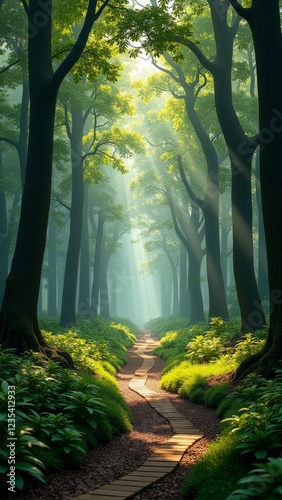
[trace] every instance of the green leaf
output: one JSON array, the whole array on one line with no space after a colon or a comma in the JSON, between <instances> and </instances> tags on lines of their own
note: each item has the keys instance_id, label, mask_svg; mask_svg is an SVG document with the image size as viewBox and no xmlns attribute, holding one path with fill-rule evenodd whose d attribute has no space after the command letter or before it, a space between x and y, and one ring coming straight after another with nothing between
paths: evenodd
<instances>
[{"instance_id":1,"label":"green leaf","mask_svg":"<svg viewBox=\"0 0 282 500\"><path fill-rule=\"evenodd\" d=\"M21 474L20 473L16 473L16 479L15 484L16 482L16 487L20 490L22 490L24 485L24 480Z\"/></svg>"},{"instance_id":2,"label":"green leaf","mask_svg":"<svg viewBox=\"0 0 282 500\"><path fill-rule=\"evenodd\" d=\"M255 457L258 459L265 458L267 455L267 450L258 450L256 451L255 452Z\"/></svg>"}]
</instances>

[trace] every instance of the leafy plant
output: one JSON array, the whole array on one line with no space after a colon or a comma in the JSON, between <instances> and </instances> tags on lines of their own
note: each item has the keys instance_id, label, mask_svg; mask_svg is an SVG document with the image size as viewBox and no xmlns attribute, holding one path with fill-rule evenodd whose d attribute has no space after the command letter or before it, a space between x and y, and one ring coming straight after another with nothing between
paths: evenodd
<instances>
[{"instance_id":1,"label":"leafy plant","mask_svg":"<svg viewBox=\"0 0 282 500\"><path fill-rule=\"evenodd\" d=\"M103 409L105 406L97 396L93 395L93 393L84 393L80 391L74 391L65 395L65 401L61 401L58 406L62 407L67 417L73 419L78 422L85 421L92 427L96 430L97 424L96 419L93 417L96 415L104 415Z\"/></svg>"},{"instance_id":2,"label":"leafy plant","mask_svg":"<svg viewBox=\"0 0 282 500\"><path fill-rule=\"evenodd\" d=\"M84 447L84 443L82 438L82 434L78 431L70 427L64 427L66 428L57 429L57 431L53 434L52 439L53 442L59 442L63 450L66 454L70 454L73 451L77 451L82 454L85 454L86 451Z\"/></svg>"},{"instance_id":3,"label":"leafy plant","mask_svg":"<svg viewBox=\"0 0 282 500\"><path fill-rule=\"evenodd\" d=\"M41 469L46 467L35 455L33 448L38 446L48 448L46 444L35 438L31 433L33 429L30 427L16 423L13 442L6 436L8 435L2 436L0 452L0 473L6 473L8 470L8 465L14 467L15 475L15 484L17 488L21 490L23 489L26 476L31 476L45 483L44 474Z\"/></svg>"},{"instance_id":4,"label":"leafy plant","mask_svg":"<svg viewBox=\"0 0 282 500\"><path fill-rule=\"evenodd\" d=\"M240 340L235 347L235 351L233 355L235 362L240 363L249 356L256 353L262 349L265 343L265 339L256 338L255 334L247 333Z\"/></svg>"},{"instance_id":5,"label":"leafy plant","mask_svg":"<svg viewBox=\"0 0 282 500\"><path fill-rule=\"evenodd\" d=\"M282 493L282 458L277 458L269 457L267 463L261 464L255 464L258 466L249 472L248 475L238 481L240 488L235 490L228 496L226 500L245 500L253 498L264 500L276 500L281 499Z\"/></svg>"},{"instance_id":6,"label":"leafy plant","mask_svg":"<svg viewBox=\"0 0 282 500\"><path fill-rule=\"evenodd\" d=\"M210 338L207 334L206 336L201 335L194 337L196 338L187 344L188 352L186 355L187 359L194 363L204 363L212 361L220 357L222 351L224 346L220 338L212 336Z\"/></svg>"}]
</instances>

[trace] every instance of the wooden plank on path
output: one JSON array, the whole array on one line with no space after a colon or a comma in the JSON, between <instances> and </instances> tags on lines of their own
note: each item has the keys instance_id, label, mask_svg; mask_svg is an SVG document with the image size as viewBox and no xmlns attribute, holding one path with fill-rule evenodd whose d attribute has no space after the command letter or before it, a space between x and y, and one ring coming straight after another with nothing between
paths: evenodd
<instances>
[{"instance_id":1,"label":"wooden plank on path","mask_svg":"<svg viewBox=\"0 0 282 500\"><path fill-rule=\"evenodd\" d=\"M143 339L139 339L135 344L136 350L133 352L143 359L143 363L141 367L136 370L135 374L129 383L129 388L147 400L153 409L166 418L175 433L166 442L161 444L150 456L143 464L134 471L106 485L84 494L77 497L72 500L122 500L133 496L173 471L187 449L204 435L183 415L179 413L169 400L160 393L153 391L145 385L148 377L148 373L153 367L155 363L155 357L145 351L156 343L151 337L150 332L144 330Z\"/></svg>"}]
</instances>

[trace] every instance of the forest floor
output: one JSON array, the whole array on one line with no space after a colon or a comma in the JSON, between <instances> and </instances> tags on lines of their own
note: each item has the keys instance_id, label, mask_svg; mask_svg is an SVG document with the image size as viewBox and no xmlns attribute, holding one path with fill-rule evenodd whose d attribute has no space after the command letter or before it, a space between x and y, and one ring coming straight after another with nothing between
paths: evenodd
<instances>
[{"instance_id":1,"label":"forest floor","mask_svg":"<svg viewBox=\"0 0 282 500\"><path fill-rule=\"evenodd\" d=\"M59 472L46 474L46 484L40 486L25 493L14 494L6 497L1 495L1 499L29 498L27 500L68 500L107 484L133 471L140 466L159 445L167 440L172 434L172 430L166 419L159 414L140 396L128 388L128 384L137 369L141 367L143 360L135 352L134 346L128 350L128 362L117 375L117 380L122 394L131 409L133 416L133 429L130 433L119 436L93 450L86 456L80 469L73 469L63 470ZM211 441L219 434L219 420L214 411L202 405L192 403L188 400L181 399L178 395L169 393L160 389L160 375L165 363L162 359L155 357L155 364L149 374L146 385L151 389L162 394L169 399L178 412L184 415L196 427L205 435L185 452L181 460L172 473L171 473L132 498L136 500L181 500L180 491L185 477L190 467L202 457ZM146 354L151 354L149 349Z\"/></svg>"}]
</instances>

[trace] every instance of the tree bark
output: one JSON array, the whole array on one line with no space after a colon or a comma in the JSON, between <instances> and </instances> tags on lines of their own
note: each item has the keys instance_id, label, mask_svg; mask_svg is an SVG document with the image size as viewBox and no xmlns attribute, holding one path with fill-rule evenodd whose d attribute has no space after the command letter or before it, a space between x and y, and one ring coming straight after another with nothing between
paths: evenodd
<instances>
[{"instance_id":1,"label":"tree bark","mask_svg":"<svg viewBox=\"0 0 282 500\"><path fill-rule=\"evenodd\" d=\"M100 281L101 252L101 249L103 234L104 225L105 221L102 210L98 211L98 223L97 228L95 248L94 265L93 280L91 296L91 309L93 313L94 317L96 317L98 312L99 301Z\"/></svg>"},{"instance_id":2,"label":"tree bark","mask_svg":"<svg viewBox=\"0 0 282 500\"><path fill-rule=\"evenodd\" d=\"M176 233L183 244L188 254L189 269L188 274L188 286L190 301L190 312L191 310L190 323L193 324L200 322L205 321L202 292L201 287L201 278L200 273L202 260L204 253L201 247L202 238L199 233L200 229L199 208L193 201L192 203L189 223L185 215L184 219L179 215L181 230L179 226L174 205L169 188L166 192Z\"/></svg>"},{"instance_id":3,"label":"tree bark","mask_svg":"<svg viewBox=\"0 0 282 500\"><path fill-rule=\"evenodd\" d=\"M107 250L105 243L102 240L101 253L100 281L99 301L100 305L100 315L106 319L110 319L110 302L108 284L108 266L110 258L110 254Z\"/></svg>"},{"instance_id":4,"label":"tree bark","mask_svg":"<svg viewBox=\"0 0 282 500\"><path fill-rule=\"evenodd\" d=\"M8 226L7 221L7 213L6 194L4 190L0 192L0 306L2 303L5 288L5 284L8 273L8 269L9 243ZM3 178L3 166L2 155L0 152L0 182Z\"/></svg>"},{"instance_id":5,"label":"tree bark","mask_svg":"<svg viewBox=\"0 0 282 500\"><path fill-rule=\"evenodd\" d=\"M10 272L6 284L0 317L0 342L2 346L15 348L17 352L22 352L30 349L36 351L49 358L55 359L67 366L74 366L71 357L66 353L59 350L51 349L46 343L39 328L37 318L37 306L41 272L45 248L51 190L54 121L57 96L58 90L64 78L79 58L86 44L92 25L106 6L107 1L96 12L96 4L95 0L89 0L85 21L77 40L68 54L58 67L54 74L52 66L52 0L30 0L27 7L29 34L28 39L30 110L29 135L26 173L17 239Z\"/></svg>"},{"instance_id":6,"label":"tree bark","mask_svg":"<svg viewBox=\"0 0 282 500\"><path fill-rule=\"evenodd\" d=\"M231 74L234 38L239 24L237 19L230 28L228 21L228 9L223 9L219 16L217 3L212 0L208 0L210 6L216 45L216 55L213 62L205 58L199 47L190 42L185 43L195 54L203 66L212 73L214 79L215 99L216 109L219 121L228 149L231 163L232 179L232 210L233 232L233 262L236 287L241 316L241 333L251 332L257 329L263 328L266 323L254 271L252 224L252 203L250 179L252 159L258 143L255 138L248 138L243 130L233 106Z\"/></svg>"},{"instance_id":7,"label":"tree bark","mask_svg":"<svg viewBox=\"0 0 282 500\"><path fill-rule=\"evenodd\" d=\"M216 317L220 317L226 320L228 319L228 313L226 296L220 260L219 218L219 165L218 156L213 144L200 119L195 109L195 90L199 82L200 74L197 75L193 83L187 83L185 76L180 66L173 61L171 57L167 54L165 57L167 61L175 70L177 75L176 79L183 89L185 94L184 100L187 115L199 141L205 157L207 169L207 176L204 200L196 197L186 178L182 164L182 160L180 156L178 158L178 165L182 180L191 199L202 209L205 219L207 276L209 293L209 318Z\"/></svg>"},{"instance_id":8,"label":"tree bark","mask_svg":"<svg viewBox=\"0 0 282 500\"><path fill-rule=\"evenodd\" d=\"M179 313L180 317L189 317L190 313L188 306L190 303L188 296L188 283L187 260L187 252L182 242L180 241L180 260L179 283Z\"/></svg>"},{"instance_id":9,"label":"tree bark","mask_svg":"<svg viewBox=\"0 0 282 500\"><path fill-rule=\"evenodd\" d=\"M48 235L48 306L47 310L48 312L48 316L55 318L57 317L57 247L57 232L56 223L52 214L51 214L49 218Z\"/></svg>"},{"instance_id":10,"label":"tree bark","mask_svg":"<svg viewBox=\"0 0 282 500\"><path fill-rule=\"evenodd\" d=\"M256 161L256 196L258 211L258 286L260 295L263 300L267 299L269 291L268 282L267 257L266 248L265 233L263 219L263 215L261 195L260 168L260 159L259 154L257 154Z\"/></svg>"},{"instance_id":11,"label":"tree bark","mask_svg":"<svg viewBox=\"0 0 282 500\"><path fill-rule=\"evenodd\" d=\"M167 247L166 243L164 242L162 246L163 249L169 262L172 278L172 314L175 315L179 312L178 285L178 277L177 268L174 260L172 256Z\"/></svg>"},{"instance_id":12,"label":"tree bark","mask_svg":"<svg viewBox=\"0 0 282 500\"><path fill-rule=\"evenodd\" d=\"M81 242L82 225L84 192L83 173L82 148L82 142L84 122L82 109L79 107L74 107L71 109L72 123L72 129L70 134L71 148L72 187L72 195L70 213L70 230L65 269L60 324L67 327L76 325L76 299L79 257Z\"/></svg>"},{"instance_id":13,"label":"tree bark","mask_svg":"<svg viewBox=\"0 0 282 500\"><path fill-rule=\"evenodd\" d=\"M278 0L269 0L267 4L262 0L253 0L251 8L245 9L240 6L236 7L241 15L247 19L252 31L256 56L259 104L260 148L260 169L261 191L268 264L270 309L270 321L268 337L265 345L261 352L245 360L239 367L236 373L236 379L241 378L252 371L267 377L272 377L282 357L282 261L281 257L282 247L282 214L281 209L282 187L282 143L281 139L282 125L282 97L281 93L282 75L281 59L282 55L282 46L279 4Z\"/></svg>"},{"instance_id":14,"label":"tree bark","mask_svg":"<svg viewBox=\"0 0 282 500\"><path fill-rule=\"evenodd\" d=\"M78 315L88 317L90 308L90 263L89 240L88 211L88 186L84 183L84 201L83 210L82 231L81 240L80 263L80 269L79 292L79 298Z\"/></svg>"}]
</instances>

